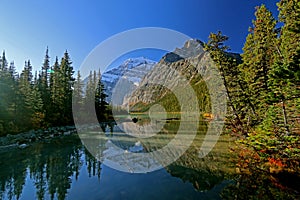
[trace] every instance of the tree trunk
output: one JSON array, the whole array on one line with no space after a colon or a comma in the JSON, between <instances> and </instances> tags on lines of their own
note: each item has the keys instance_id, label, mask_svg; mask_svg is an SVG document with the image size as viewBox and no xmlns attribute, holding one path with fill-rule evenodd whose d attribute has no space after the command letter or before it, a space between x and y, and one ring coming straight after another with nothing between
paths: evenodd
<instances>
[{"instance_id":1,"label":"tree trunk","mask_svg":"<svg viewBox=\"0 0 300 200\"><path fill-rule=\"evenodd\" d=\"M241 131L243 135L247 135L242 122L233 104L230 92L229 91L227 81L222 67L220 67L220 70L221 74L224 84L227 95L229 101L229 105L231 108L236 119L237 126L234 122L235 129L236 128Z\"/></svg>"},{"instance_id":2,"label":"tree trunk","mask_svg":"<svg viewBox=\"0 0 300 200\"><path fill-rule=\"evenodd\" d=\"M284 126L286 130L286 134L288 135L289 134L289 130L288 125L286 111L285 104L283 99L281 99L282 109L284 121Z\"/></svg>"}]
</instances>

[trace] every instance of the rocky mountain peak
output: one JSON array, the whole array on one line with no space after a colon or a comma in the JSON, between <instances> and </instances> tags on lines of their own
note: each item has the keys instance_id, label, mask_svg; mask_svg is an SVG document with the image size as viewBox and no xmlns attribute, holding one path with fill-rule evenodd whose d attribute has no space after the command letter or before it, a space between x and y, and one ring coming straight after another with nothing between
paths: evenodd
<instances>
[{"instance_id":1,"label":"rocky mountain peak","mask_svg":"<svg viewBox=\"0 0 300 200\"><path fill-rule=\"evenodd\" d=\"M203 47L202 47L204 43L201 41L197 39L191 39L187 41L186 42L182 48L177 48L172 52L166 54L162 59L162 61L164 61L167 63L171 63L175 62L188 58L196 56L202 53L204 53Z\"/></svg>"},{"instance_id":2,"label":"rocky mountain peak","mask_svg":"<svg viewBox=\"0 0 300 200\"><path fill-rule=\"evenodd\" d=\"M115 89L116 85L122 80L122 84L126 85L130 90L133 89L138 86L141 80L153 67L156 63L156 62L151 60L144 57L139 57L137 58L132 58L125 60L122 64L117 67L110 69L102 74L102 79L101 77L102 82L107 90L107 93L108 97L107 99L110 103L112 96L112 94ZM122 101L121 98L120 101Z\"/></svg>"}]
</instances>

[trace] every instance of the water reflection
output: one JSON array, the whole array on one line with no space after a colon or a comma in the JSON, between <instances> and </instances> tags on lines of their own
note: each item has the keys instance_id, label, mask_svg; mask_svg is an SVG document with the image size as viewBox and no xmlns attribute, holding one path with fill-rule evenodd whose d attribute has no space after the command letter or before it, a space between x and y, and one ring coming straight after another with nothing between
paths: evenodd
<instances>
[{"instance_id":1,"label":"water reflection","mask_svg":"<svg viewBox=\"0 0 300 200\"><path fill-rule=\"evenodd\" d=\"M222 173L207 166L208 158L199 158L197 152L201 145L206 126L204 122L200 125L199 131L191 147L183 156L174 163L161 170L147 174L141 175L118 172L103 165L86 150L77 136L69 136L62 138L53 139L39 144L34 144L27 148L21 150L17 149L4 153L0 153L0 199L67 199L65 198L76 199L85 198L83 194L88 194L90 198L99 199L118 199L122 198L129 199L153 198L153 197L162 199L174 197L192 199L209 195L214 198L218 198L218 193L224 185L224 177ZM124 149L131 151L150 151L158 148L174 137L171 130L177 130L179 125L175 122L165 124L165 135L158 135L153 141L148 138L144 138L138 141L139 143L129 140L127 136L110 134L110 130L115 127L111 124L103 124L103 128L107 131L102 140L91 140L88 142L97 142L97 151L100 157L107 153L109 148L109 144L113 143ZM90 179L97 179L98 181L89 182ZM86 191L93 189L94 192ZM206 191L204 194L199 191ZM145 195L142 197L136 194ZM161 137L166 135L170 137ZM125 187L131 185L131 188ZM180 178L181 182L176 178Z\"/></svg>"},{"instance_id":2,"label":"water reflection","mask_svg":"<svg viewBox=\"0 0 300 200\"><path fill-rule=\"evenodd\" d=\"M149 128L147 132L141 132L139 133L147 136L145 137L134 137L131 132L124 132L121 130L125 127L130 130L138 130L135 126L150 127L147 124L137 125L133 122L125 122L116 128L113 132L112 137L106 137L105 134L100 132L97 126L93 126L94 130L85 131L84 133L80 133L80 137L87 148L98 160L111 167L120 171L134 173L148 173L162 168L172 163L176 160L189 148L198 132L197 127L199 121L193 121L192 118L190 120L170 121L165 122L163 127L160 132L155 131L151 133ZM136 144L142 144L142 148L138 148L145 150L138 153L131 150L135 148ZM103 150L103 142L106 148ZM105 126L101 128L105 131ZM145 130L145 128L140 128L141 130ZM151 137L147 137L149 135L154 135Z\"/></svg>"}]
</instances>

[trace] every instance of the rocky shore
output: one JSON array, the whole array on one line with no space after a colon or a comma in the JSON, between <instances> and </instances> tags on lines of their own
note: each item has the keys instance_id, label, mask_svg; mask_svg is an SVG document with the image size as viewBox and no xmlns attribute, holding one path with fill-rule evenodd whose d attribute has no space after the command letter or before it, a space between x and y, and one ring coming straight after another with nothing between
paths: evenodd
<instances>
[{"instance_id":1,"label":"rocky shore","mask_svg":"<svg viewBox=\"0 0 300 200\"><path fill-rule=\"evenodd\" d=\"M60 127L51 127L46 129L32 130L22 133L14 135L12 135L8 134L8 135L4 137L0 137L0 152L6 151L11 149L14 148L24 148L28 147L31 143L41 141L49 140L53 138L65 136L70 135L77 134L77 132L75 126L64 126Z\"/></svg>"}]
</instances>

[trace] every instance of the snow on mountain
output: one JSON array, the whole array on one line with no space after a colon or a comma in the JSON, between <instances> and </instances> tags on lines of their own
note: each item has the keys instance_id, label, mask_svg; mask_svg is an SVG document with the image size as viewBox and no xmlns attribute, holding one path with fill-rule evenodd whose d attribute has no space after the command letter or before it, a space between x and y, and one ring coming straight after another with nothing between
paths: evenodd
<instances>
[{"instance_id":1,"label":"snow on mountain","mask_svg":"<svg viewBox=\"0 0 300 200\"><path fill-rule=\"evenodd\" d=\"M110 102L112 97L112 93L115 91L120 91L119 89L114 87L120 87L120 82L122 82L122 87L126 87L127 88L123 88L121 93L130 91L139 86L140 83L143 77L151 70L152 70L156 62L143 57L138 57L140 58L133 58L127 59L124 63L117 67L110 69L102 74L101 80L105 87L108 95L107 99L109 103ZM119 94L118 101L113 103L122 104L122 100L123 94ZM125 94L123 95L127 95L129 94Z\"/></svg>"}]
</instances>

